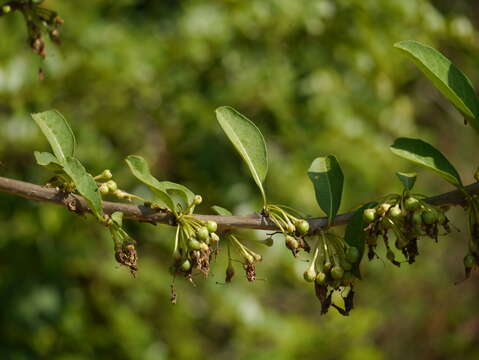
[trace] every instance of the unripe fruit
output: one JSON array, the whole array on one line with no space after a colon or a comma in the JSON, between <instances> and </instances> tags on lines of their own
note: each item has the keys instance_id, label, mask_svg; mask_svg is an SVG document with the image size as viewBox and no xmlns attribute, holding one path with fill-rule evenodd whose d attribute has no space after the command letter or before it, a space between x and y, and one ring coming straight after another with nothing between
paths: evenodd
<instances>
[{"instance_id":1,"label":"unripe fruit","mask_svg":"<svg viewBox=\"0 0 479 360\"><path fill-rule=\"evenodd\" d=\"M474 267L477 263L475 257L471 254L469 254L465 256L463 262L464 262L464 266L469 269Z\"/></svg>"},{"instance_id":2,"label":"unripe fruit","mask_svg":"<svg viewBox=\"0 0 479 360\"><path fill-rule=\"evenodd\" d=\"M315 280L316 283L321 285L325 283L327 278L327 275L323 272L319 272L316 277Z\"/></svg>"},{"instance_id":3,"label":"unripe fruit","mask_svg":"<svg viewBox=\"0 0 479 360\"><path fill-rule=\"evenodd\" d=\"M420 204L419 200L413 197L410 197L405 200L404 205L407 211L413 211L419 208Z\"/></svg>"},{"instance_id":4,"label":"unripe fruit","mask_svg":"<svg viewBox=\"0 0 479 360\"><path fill-rule=\"evenodd\" d=\"M373 208L369 208L371 209L365 209L363 213L363 218L364 222L368 224L373 222L375 220L376 214L376 210Z\"/></svg>"},{"instance_id":5,"label":"unripe fruit","mask_svg":"<svg viewBox=\"0 0 479 360\"><path fill-rule=\"evenodd\" d=\"M109 192L109 187L105 184L101 184L99 187L99 192L103 195L107 195Z\"/></svg>"},{"instance_id":6,"label":"unripe fruit","mask_svg":"<svg viewBox=\"0 0 479 360\"><path fill-rule=\"evenodd\" d=\"M194 199L193 201L194 205L198 205L202 203L202 199L201 195L195 195Z\"/></svg>"},{"instance_id":7,"label":"unripe fruit","mask_svg":"<svg viewBox=\"0 0 479 360\"><path fill-rule=\"evenodd\" d=\"M412 219L413 224L417 225L421 225L423 220L422 219L422 212L420 209L419 211L415 211L413 214Z\"/></svg>"},{"instance_id":8,"label":"unripe fruit","mask_svg":"<svg viewBox=\"0 0 479 360\"><path fill-rule=\"evenodd\" d=\"M346 252L345 256L347 261L353 264L357 262L359 259L360 254L358 249L356 247L352 246L346 250Z\"/></svg>"},{"instance_id":9,"label":"unripe fruit","mask_svg":"<svg viewBox=\"0 0 479 360\"><path fill-rule=\"evenodd\" d=\"M210 234L210 241L213 243L218 243L220 239L218 235L217 234L213 232L213 233Z\"/></svg>"},{"instance_id":10,"label":"unripe fruit","mask_svg":"<svg viewBox=\"0 0 479 360\"><path fill-rule=\"evenodd\" d=\"M430 225L436 222L437 218L437 217L434 211L430 209L426 209L422 214L422 219L425 224Z\"/></svg>"},{"instance_id":11,"label":"unripe fruit","mask_svg":"<svg viewBox=\"0 0 479 360\"><path fill-rule=\"evenodd\" d=\"M303 275L304 279L308 282L313 282L315 279L317 274L316 273L314 266L310 266L304 273Z\"/></svg>"},{"instance_id":12,"label":"unripe fruit","mask_svg":"<svg viewBox=\"0 0 479 360\"><path fill-rule=\"evenodd\" d=\"M340 266L334 266L331 270L331 276L333 279L338 280L342 278L344 274L344 269Z\"/></svg>"},{"instance_id":13,"label":"unripe fruit","mask_svg":"<svg viewBox=\"0 0 479 360\"><path fill-rule=\"evenodd\" d=\"M185 271L185 272L190 270L191 268L191 264L189 260L187 258L181 265L181 270Z\"/></svg>"},{"instance_id":14,"label":"unripe fruit","mask_svg":"<svg viewBox=\"0 0 479 360\"><path fill-rule=\"evenodd\" d=\"M305 220L299 220L296 224L296 228L298 232L300 235L304 235L308 233L310 227L308 222Z\"/></svg>"},{"instance_id":15,"label":"unripe fruit","mask_svg":"<svg viewBox=\"0 0 479 360\"><path fill-rule=\"evenodd\" d=\"M380 215L383 215L387 213L391 206L392 205L385 203L383 203L379 205L377 209L377 213Z\"/></svg>"},{"instance_id":16,"label":"unripe fruit","mask_svg":"<svg viewBox=\"0 0 479 360\"><path fill-rule=\"evenodd\" d=\"M193 250L199 250L201 247L201 243L195 239L194 238L190 238L188 241L188 247Z\"/></svg>"},{"instance_id":17,"label":"unripe fruit","mask_svg":"<svg viewBox=\"0 0 479 360\"><path fill-rule=\"evenodd\" d=\"M297 249L299 245L298 241L293 237L289 235L288 234L285 238L285 243L288 249L289 248L291 250Z\"/></svg>"},{"instance_id":18,"label":"unripe fruit","mask_svg":"<svg viewBox=\"0 0 479 360\"><path fill-rule=\"evenodd\" d=\"M393 219L397 219L401 217L402 216L402 212L399 206L400 205L395 205L395 206L391 208L389 212L389 216Z\"/></svg>"},{"instance_id":19,"label":"unripe fruit","mask_svg":"<svg viewBox=\"0 0 479 360\"><path fill-rule=\"evenodd\" d=\"M207 240L209 236L209 232L207 228L203 226L204 227L200 227L197 231L197 238L201 241L205 241Z\"/></svg>"},{"instance_id":20,"label":"unripe fruit","mask_svg":"<svg viewBox=\"0 0 479 360\"><path fill-rule=\"evenodd\" d=\"M208 229L209 233L213 233L216 232L217 228L217 223L214 221L208 221L206 225L207 229Z\"/></svg>"},{"instance_id":21,"label":"unripe fruit","mask_svg":"<svg viewBox=\"0 0 479 360\"><path fill-rule=\"evenodd\" d=\"M111 192L113 192L117 191L118 187L116 182L112 180L109 180L109 181L105 183L108 187Z\"/></svg>"}]
</instances>

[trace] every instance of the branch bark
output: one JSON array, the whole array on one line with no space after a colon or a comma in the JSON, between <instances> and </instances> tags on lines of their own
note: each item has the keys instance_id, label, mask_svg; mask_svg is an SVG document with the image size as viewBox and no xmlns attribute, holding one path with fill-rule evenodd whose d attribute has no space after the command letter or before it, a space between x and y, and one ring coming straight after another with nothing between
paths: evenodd
<instances>
[{"instance_id":1,"label":"branch bark","mask_svg":"<svg viewBox=\"0 0 479 360\"><path fill-rule=\"evenodd\" d=\"M0 192L8 193L17 196L36 201L47 202L63 206L72 211L79 213L91 212L85 200L79 195L65 193L55 188L51 188L8 178L0 177ZM176 221L174 216L168 210L154 210L146 206L104 201L103 204L103 211L109 215L117 211L123 212L125 218L147 223L174 225ZM220 229L223 230L237 228L242 228L268 230L277 230L274 224L260 214L256 213L244 216L224 216L195 214L196 217L203 220L213 220L217 222ZM465 196L460 190L456 190L434 196L426 199L427 202L434 205L447 206L465 205ZM327 225L327 217L309 218L311 232ZM338 215L335 219L333 225L334 226L346 224L352 216L354 212L349 212ZM464 187L469 194L479 194L479 181Z\"/></svg>"}]
</instances>

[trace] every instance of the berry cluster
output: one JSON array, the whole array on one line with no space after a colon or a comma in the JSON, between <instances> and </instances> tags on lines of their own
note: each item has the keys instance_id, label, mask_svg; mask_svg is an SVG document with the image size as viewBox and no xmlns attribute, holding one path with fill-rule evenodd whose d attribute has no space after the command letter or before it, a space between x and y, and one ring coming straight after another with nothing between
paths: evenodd
<instances>
[{"instance_id":1,"label":"berry cluster","mask_svg":"<svg viewBox=\"0 0 479 360\"><path fill-rule=\"evenodd\" d=\"M430 237L437 242L441 227L447 235L450 231L449 221L445 214L446 209L434 206L422 200L419 196L415 197L410 195L403 196L397 195L390 195L386 201L373 208L365 209L363 215L363 219L367 226L365 229L366 233L366 243L368 247L368 257L371 261L376 255L375 249L378 242L378 238L382 238L386 249L386 258L395 265L399 266L400 264L395 258L395 253L391 250L389 242L389 234L392 232L395 236L395 247L401 251L409 264L413 264L418 253L418 239L422 237Z\"/></svg>"},{"instance_id":2,"label":"berry cluster","mask_svg":"<svg viewBox=\"0 0 479 360\"><path fill-rule=\"evenodd\" d=\"M303 275L304 279L308 282L314 282L315 291L317 296L321 303L321 314L326 313L331 305L337 309L342 315L347 315L353 306L353 299L354 293L353 288L355 277L352 272L353 268L360 260L360 255L359 251L356 247L348 246L342 238L334 234L321 232L317 238L313 258L310 265L305 271ZM344 310L330 301L334 291L338 291L344 301Z\"/></svg>"}]
</instances>

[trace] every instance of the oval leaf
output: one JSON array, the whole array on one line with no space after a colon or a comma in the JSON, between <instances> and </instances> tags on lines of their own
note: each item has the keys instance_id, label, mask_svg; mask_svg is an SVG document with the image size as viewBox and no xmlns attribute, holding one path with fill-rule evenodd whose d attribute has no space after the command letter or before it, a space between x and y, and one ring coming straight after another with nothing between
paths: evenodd
<instances>
[{"instance_id":1,"label":"oval leaf","mask_svg":"<svg viewBox=\"0 0 479 360\"><path fill-rule=\"evenodd\" d=\"M230 107L225 106L217 109L216 114L217 119L221 127L227 136L241 156L247 165L251 173L253 178L260 190L264 201L264 206L266 206L266 196L262 184L266 177L268 169L267 150L265 141L260 131L254 123L234 109Z\"/></svg>"},{"instance_id":2,"label":"oval leaf","mask_svg":"<svg viewBox=\"0 0 479 360\"><path fill-rule=\"evenodd\" d=\"M151 175L148 164L145 159L140 156L130 155L125 160L131 171L134 176L139 180L149 187L156 197L153 203L160 206L168 208L171 211L176 214L177 209L174 202L172 198L168 193L168 189L164 184L168 182L162 182L158 181L155 177Z\"/></svg>"},{"instance_id":3,"label":"oval leaf","mask_svg":"<svg viewBox=\"0 0 479 360\"><path fill-rule=\"evenodd\" d=\"M230 216L234 215L228 210L222 207L218 206L214 205L216 206L212 206L211 209L217 214L221 216Z\"/></svg>"},{"instance_id":4,"label":"oval leaf","mask_svg":"<svg viewBox=\"0 0 479 360\"><path fill-rule=\"evenodd\" d=\"M41 152L35 151L34 154L36 161L38 165L43 166L53 171L62 171L63 168L56 157L52 154L48 152Z\"/></svg>"},{"instance_id":5,"label":"oval leaf","mask_svg":"<svg viewBox=\"0 0 479 360\"><path fill-rule=\"evenodd\" d=\"M391 151L395 154L417 164L427 168L435 172L447 181L459 188L463 188L463 184L457 171L442 153L431 145L419 139L403 138L398 138L390 147Z\"/></svg>"},{"instance_id":6,"label":"oval leaf","mask_svg":"<svg viewBox=\"0 0 479 360\"><path fill-rule=\"evenodd\" d=\"M364 253L365 245L365 234L364 229L365 225L363 221L363 213L365 209L376 207L377 203L376 202L372 202L367 204L356 210L351 218L348 222L345 232L344 238L346 243L349 245L357 248L359 252L360 256L358 262L354 264L351 271L357 278L361 279L360 269L359 266Z\"/></svg>"},{"instance_id":7,"label":"oval leaf","mask_svg":"<svg viewBox=\"0 0 479 360\"><path fill-rule=\"evenodd\" d=\"M103 216L101 195L100 194L96 183L91 174L89 174L79 160L75 158L67 156L63 168L65 172L72 180L79 194L84 197L94 215L99 219L102 220Z\"/></svg>"},{"instance_id":8,"label":"oval leaf","mask_svg":"<svg viewBox=\"0 0 479 360\"><path fill-rule=\"evenodd\" d=\"M394 46L406 54L431 81L438 90L468 119L475 130L479 132L479 102L472 84L465 74L455 67L450 60L433 48L420 43L416 41L402 41L395 44Z\"/></svg>"},{"instance_id":9,"label":"oval leaf","mask_svg":"<svg viewBox=\"0 0 479 360\"><path fill-rule=\"evenodd\" d=\"M322 210L325 212L328 217L328 224L331 224L339 209L341 201L343 186L343 174L335 155L328 155L330 156L316 158L312 163L308 171L308 175L314 186L317 202Z\"/></svg>"},{"instance_id":10,"label":"oval leaf","mask_svg":"<svg viewBox=\"0 0 479 360\"><path fill-rule=\"evenodd\" d=\"M75 145L75 138L72 130L68 123L61 113L56 110L50 110L40 113L32 114L32 117L39 127L49 142L54 153L59 162L63 164L68 156L72 157L74 155Z\"/></svg>"},{"instance_id":11,"label":"oval leaf","mask_svg":"<svg viewBox=\"0 0 479 360\"><path fill-rule=\"evenodd\" d=\"M409 190L413 190L412 189L416 181L417 175L416 173L410 173L396 172L396 174L399 179L403 185L405 189Z\"/></svg>"}]
</instances>

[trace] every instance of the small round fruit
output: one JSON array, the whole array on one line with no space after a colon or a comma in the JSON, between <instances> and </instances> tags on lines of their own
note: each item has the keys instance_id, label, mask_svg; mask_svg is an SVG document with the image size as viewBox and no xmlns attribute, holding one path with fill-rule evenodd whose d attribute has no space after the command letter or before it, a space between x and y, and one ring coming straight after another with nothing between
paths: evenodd
<instances>
[{"instance_id":1,"label":"small round fruit","mask_svg":"<svg viewBox=\"0 0 479 360\"><path fill-rule=\"evenodd\" d=\"M465 256L463 262L464 262L464 266L469 269L474 267L477 263L475 257L471 254L469 254Z\"/></svg>"},{"instance_id":2,"label":"small round fruit","mask_svg":"<svg viewBox=\"0 0 479 360\"><path fill-rule=\"evenodd\" d=\"M381 203L377 208L377 212L379 215L383 215L387 213L391 206L390 204L386 203Z\"/></svg>"},{"instance_id":3,"label":"small round fruit","mask_svg":"<svg viewBox=\"0 0 479 360\"><path fill-rule=\"evenodd\" d=\"M313 265L304 272L303 276L305 280L305 281L309 282L313 282L315 279L317 275Z\"/></svg>"},{"instance_id":4,"label":"small round fruit","mask_svg":"<svg viewBox=\"0 0 479 360\"><path fill-rule=\"evenodd\" d=\"M209 233L213 233L216 232L217 228L218 227L216 222L214 221L208 221L206 225L207 229L208 229Z\"/></svg>"},{"instance_id":5,"label":"small round fruit","mask_svg":"<svg viewBox=\"0 0 479 360\"><path fill-rule=\"evenodd\" d=\"M401 217L402 216L402 212L399 206L397 205L395 205L395 206L391 208L389 212L389 216L393 219L397 219Z\"/></svg>"},{"instance_id":6,"label":"small round fruit","mask_svg":"<svg viewBox=\"0 0 479 360\"><path fill-rule=\"evenodd\" d=\"M193 250L199 250L201 247L201 243L197 240L193 238L190 238L188 241L188 247Z\"/></svg>"},{"instance_id":7,"label":"small round fruit","mask_svg":"<svg viewBox=\"0 0 479 360\"><path fill-rule=\"evenodd\" d=\"M99 186L99 191L102 195L106 195L108 194L110 190L108 186L104 183Z\"/></svg>"},{"instance_id":8,"label":"small round fruit","mask_svg":"<svg viewBox=\"0 0 479 360\"><path fill-rule=\"evenodd\" d=\"M346 251L346 255L345 253L346 259L347 261L353 264L357 262L359 260L360 254L358 248L351 246Z\"/></svg>"},{"instance_id":9,"label":"small round fruit","mask_svg":"<svg viewBox=\"0 0 479 360\"><path fill-rule=\"evenodd\" d=\"M203 226L204 227L200 227L197 231L197 236L200 241L205 241L207 240L209 236L209 232L207 228Z\"/></svg>"},{"instance_id":10,"label":"small round fruit","mask_svg":"<svg viewBox=\"0 0 479 360\"><path fill-rule=\"evenodd\" d=\"M338 280L342 278L344 274L344 269L340 266L334 266L331 270L331 276L334 280Z\"/></svg>"},{"instance_id":11,"label":"small round fruit","mask_svg":"<svg viewBox=\"0 0 479 360\"><path fill-rule=\"evenodd\" d=\"M326 283L327 275L323 272L319 272L316 277L315 280L316 283L322 285Z\"/></svg>"},{"instance_id":12,"label":"small round fruit","mask_svg":"<svg viewBox=\"0 0 479 360\"><path fill-rule=\"evenodd\" d=\"M375 220L376 214L376 210L373 208L369 208L371 209L365 209L363 213L363 219L365 223L371 223Z\"/></svg>"},{"instance_id":13,"label":"small round fruit","mask_svg":"<svg viewBox=\"0 0 479 360\"><path fill-rule=\"evenodd\" d=\"M195 196L193 201L194 205L200 205L202 203L202 199L201 195L195 195Z\"/></svg>"},{"instance_id":14,"label":"small round fruit","mask_svg":"<svg viewBox=\"0 0 479 360\"><path fill-rule=\"evenodd\" d=\"M297 249L299 246L299 244L297 240L293 237L289 235L288 234L285 238L285 243L288 249L289 248L291 250Z\"/></svg>"},{"instance_id":15,"label":"small round fruit","mask_svg":"<svg viewBox=\"0 0 479 360\"><path fill-rule=\"evenodd\" d=\"M407 211L413 211L419 208L420 204L419 200L413 197L409 197L405 200L404 205Z\"/></svg>"},{"instance_id":16,"label":"small round fruit","mask_svg":"<svg viewBox=\"0 0 479 360\"><path fill-rule=\"evenodd\" d=\"M185 271L185 272L190 270L191 268L191 264L189 260L187 258L181 265L181 270Z\"/></svg>"},{"instance_id":17,"label":"small round fruit","mask_svg":"<svg viewBox=\"0 0 479 360\"><path fill-rule=\"evenodd\" d=\"M413 212L412 220L413 224L417 225L421 225L423 220L422 217L422 211L420 210Z\"/></svg>"},{"instance_id":18,"label":"small round fruit","mask_svg":"<svg viewBox=\"0 0 479 360\"><path fill-rule=\"evenodd\" d=\"M296 228L299 234L302 235L306 235L308 232L310 228L309 223L305 220L299 220L296 224Z\"/></svg>"},{"instance_id":19,"label":"small round fruit","mask_svg":"<svg viewBox=\"0 0 479 360\"><path fill-rule=\"evenodd\" d=\"M118 190L118 187L116 182L112 180L110 180L105 183L108 187L111 192L114 192Z\"/></svg>"},{"instance_id":20,"label":"small round fruit","mask_svg":"<svg viewBox=\"0 0 479 360\"><path fill-rule=\"evenodd\" d=\"M433 224L437 221L437 217L434 211L430 209L426 209L422 214L422 219L425 224L429 225Z\"/></svg>"}]
</instances>

